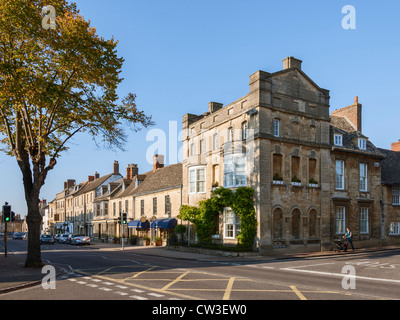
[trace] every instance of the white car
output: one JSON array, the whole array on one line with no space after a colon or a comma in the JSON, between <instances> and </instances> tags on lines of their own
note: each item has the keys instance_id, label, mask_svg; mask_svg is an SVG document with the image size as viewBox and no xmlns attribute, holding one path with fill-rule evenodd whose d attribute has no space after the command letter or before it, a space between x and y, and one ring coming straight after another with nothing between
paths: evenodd
<instances>
[{"instance_id":1,"label":"white car","mask_svg":"<svg viewBox=\"0 0 400 320\"><path fill-rule=\"evenodd\" d=\"M85 244L90 245L90 237L80 234L76 235L73 235L70 240L70 243L73 244L77 245L82 244L82 245Z\"/></svg>"}]
</instances>

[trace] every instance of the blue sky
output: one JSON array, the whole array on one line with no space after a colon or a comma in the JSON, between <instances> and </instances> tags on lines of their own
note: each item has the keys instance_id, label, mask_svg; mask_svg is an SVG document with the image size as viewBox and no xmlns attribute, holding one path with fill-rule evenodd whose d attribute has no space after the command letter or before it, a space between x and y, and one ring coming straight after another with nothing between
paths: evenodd
<instances>
[{"instance_id":1,"label":"blue sky","mask_svg":"<svg viewBox=\"0 0 400 320\"><path fill-rule=\"evenodd\" d=\"M399 83L398 77L400 73L399 2L386 0L380 2L360 0L297 1L243 0L160 0L142 1L120 0L77 0L77 5L85 19L89 19L99 35L119 40L118 52L125 60L123 71L124 81L117 91L121 98L130 92L137 94L137 105L153 118L156 124L155 128L163 130L167 138L179 145L178 137L168 129L170 121L176 121L180 131L182 116L187 113L200 114L208 110L208 101L216 101L226 105L248 93L249 76L257 70L272 72L282 70L282 59L290 55L303 60L302 68L320 87L330 90L331 111L352 104L355 96L359 96L359 101L363 106L363 132L376 146L389 149L392 142L400 140ZM125 151L98 150L90 138L82 134L75 137L70 145L70 150L63 154L55 168L49 174L40 196L50 201L62 190L64 181L71 178L79 182L84 181L96 171L103 175L111 172L114 159L120 162L120 172L124 174L128 163L138 163L140 172L150 171L152 165L146 159L146 152L154 142L146 140L147 129L130 135ZM0 204L8 200L16 213L26 214L26 209L21 174L14 158L0 154ZM346 30L342 28L342 8L346 5L353 5L356 10L356 30ZM167 165L173 163L177 156L166 152Z\"/></svg>"}]
</instances>

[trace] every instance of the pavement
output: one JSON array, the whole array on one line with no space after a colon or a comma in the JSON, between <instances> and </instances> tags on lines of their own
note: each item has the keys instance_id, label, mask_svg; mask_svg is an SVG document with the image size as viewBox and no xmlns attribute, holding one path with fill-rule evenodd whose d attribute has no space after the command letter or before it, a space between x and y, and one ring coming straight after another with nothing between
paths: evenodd
<instances>
[{"instance_id":1,"label":"pavement","mask_svg":"<svg viewBox=\"0 0 400 320\"><path fill-rule=\"evenodd\" d=\"M129 251L144 255L160 256L168 258L204 261L245 261L249 262L254 261L267 261L283 259L304 259L325 256L335 256L359 253L375 252L389 250L399 250L400 246L376 247L372 248L358 249L354 251L342 252L329 251L319 252L297 253L266 256L259 256L256 252L244 253L231 253L223 251L217 251L194 248L175 247L175 248L147 246L133 246L129 245L124 247L124 251ZM47 272L42 273L42 269L25 268L26 253L16 253L8 253L6 258L2 252L0 255L0 294L25 288L41 284L43 278L46 276ZM92 243L89 248L94 250L107 251L122 251L121 245L104 243ZM57 277L69 272L59 266L55 266Z\"/></svg>"}]
</instances>

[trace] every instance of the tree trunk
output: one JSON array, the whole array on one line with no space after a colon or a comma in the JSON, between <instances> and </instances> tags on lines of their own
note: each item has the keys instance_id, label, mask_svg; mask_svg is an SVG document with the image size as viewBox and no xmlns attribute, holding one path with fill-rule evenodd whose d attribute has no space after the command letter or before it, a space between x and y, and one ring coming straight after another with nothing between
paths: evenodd
<instances>
[{"instance_id":1,"label":"tree trunk","mask_svg":"<svg viewBox=\"0 0 400 320\"><path fill-rule=\"evenodd\" d=\"M33 170L33 174L30 166L30 162L27 154L25 153L18 162L23 178L23 182L28 212L26 219L28 227L28 244L27 257L25 263L25 267L34 268L42 267L40 241L40 234L42 219L39 208L40 199L39 198L40 190L44 183L47 171L39 172L40 165L36 162L32 162Z\"/></svg>"},{"instance_id":2,"label":"tree trunk","mask_svg":"<svg viewBox=\"0 0 400 320\"><path fill-rule=\"evenodd\" d=\"M42 219L39 211L39 207L37 204L36 208L28 208L28 215L27 219L28 229L28 246L27 255L25 263L25 267L32 268L39 267L43 267L43 264L41 260L40 235L41 223Z\"/></svg>"},{"instance_id":3,"label":"tree trunk","mask_svg":"<svg viewBox=\"0 0 400 320\"><path fill-rule=\"evenodd\" d=\"M28 227L28 244L27 257L25 263L25 267L31 268L42 267L44 266L41 260L40 235L41 226L42 218L39 209L39 201L38 192L34 192L26 194L26 198L28 209L27 221Z\"/></svg>"}]
</instances>

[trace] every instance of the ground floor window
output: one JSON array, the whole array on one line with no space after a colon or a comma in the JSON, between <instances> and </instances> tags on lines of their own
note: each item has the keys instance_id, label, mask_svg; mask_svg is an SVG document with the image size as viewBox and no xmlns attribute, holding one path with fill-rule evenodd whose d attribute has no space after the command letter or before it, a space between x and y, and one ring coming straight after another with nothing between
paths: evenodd
<instances>
[{"instance_id":1,"label":"ground floor window","mask_svg":"<svg viewBox=\"0 0 400 320\"><path fill-rule=\"evenodd\" d=\"M345 207L341 206L337 206L336 209L336 234L344 234L345 232Z\"/></svg>"},{"instance_id":2,"label":"ground floor window","mask_svg":"<svg viewBox=\"0 0 400 320\"><path fill-rule=\"evenodd\" d=\"M240 217L233 212L231 208L224 208L223 214L224 222L224 228L223 235L224 233L224 238L229 239L234 239L239 235L240 231Z\"/></svg>"},{"instance_id":3,"label":"ground floor window","mask_svg":"<svg viewBox=\"0 0 400 320\"><path fill-rule=\"evenodd\" d=\"M400 222L391 222L389 225L389 235L400 235Z\"/></svg>"},{"instance_id":4,"label":"ground floor window","mask_svg":"<svg viewBox=\"0 0 400 320\"><path fill-rule=\"evenodd\" d=\"M369 233L369 209L367 208L360 208L360 232L361 234L365 234Z\"/></svg>"}]
</instances>

